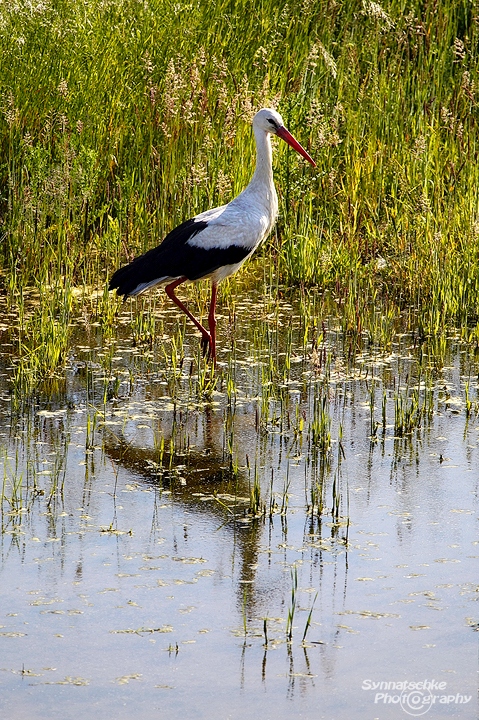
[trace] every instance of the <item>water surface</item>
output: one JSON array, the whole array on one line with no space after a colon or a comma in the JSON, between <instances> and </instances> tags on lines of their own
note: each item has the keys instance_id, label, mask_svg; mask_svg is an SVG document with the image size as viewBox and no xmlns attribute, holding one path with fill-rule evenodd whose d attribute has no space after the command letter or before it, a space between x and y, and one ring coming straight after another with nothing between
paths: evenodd
<instances>
[{"instance_id":1,"label":"water surface","mask_svg":"<svg viewBox=\"0 0 479 720\"><path fill-rule=\"evenodd\" d=\"M478 367L472 351L452 336L438 351L432 342L419 344L412 334L398 332L389 347L378 348L365 337L352 340L332 317L307 334L296 303L261 300L236 306L234 324L226 312L218 324L223 341L215 383L198 362L197 338L188 328L173 368L169 338L179 332L175 312L161 306L156 315L165 339L157 337L153 346L132 345L129 308L118 319L118 336L108 339L97 328L80 325L66 375L13 413L8 383L11 365L8 344L3 347L1 451L3 494L0 577L0 709L9 720L76 719L91 715L114 719L178 717L215 718L336 718L477 717L479 536L477 522L479 463L476 387ZM410 408L415 388L423 411L417 428L398 432L394 407ZM373 683L425 682L433 682L433 690L386 690ZM255 514L251 496L256 484L258 500Z\"/></svg>"}]
</instances>

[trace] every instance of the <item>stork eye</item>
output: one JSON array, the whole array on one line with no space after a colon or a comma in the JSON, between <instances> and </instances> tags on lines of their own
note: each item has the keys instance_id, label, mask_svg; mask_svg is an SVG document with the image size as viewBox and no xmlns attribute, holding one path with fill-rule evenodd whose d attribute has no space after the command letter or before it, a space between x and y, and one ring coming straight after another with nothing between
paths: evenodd
<instances>
[{"instance_id":1,"label":"stork eye","mask_svg":"<svg viewBox=\"0 0 479 720\"><path fill-rule=\"evenodd\" d=\"M274 119L268 118L268 121L271 126L275 129L277 129L279 126L277 122Z\"/></svg>"}]
</instances>

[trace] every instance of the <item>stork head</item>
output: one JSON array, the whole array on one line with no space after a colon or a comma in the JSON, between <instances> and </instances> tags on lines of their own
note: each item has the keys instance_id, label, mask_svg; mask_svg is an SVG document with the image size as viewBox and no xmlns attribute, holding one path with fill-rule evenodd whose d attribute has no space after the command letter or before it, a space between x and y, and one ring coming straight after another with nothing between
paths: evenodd
<instances>
[{"instance_id":1,"label":"stork head","mask_svg":"<svg viewBox=\"0 0 479 720\"><path fill-rule=\"evenodd\" d=\"M276 135L283 140L315 167L316 165L314 161L308 153L285 127L281 115L276 111L272 109L268 109L264 108L257 112L253 119L253 128L261 130L267 133Z\"/></svg>"}]
</instances>

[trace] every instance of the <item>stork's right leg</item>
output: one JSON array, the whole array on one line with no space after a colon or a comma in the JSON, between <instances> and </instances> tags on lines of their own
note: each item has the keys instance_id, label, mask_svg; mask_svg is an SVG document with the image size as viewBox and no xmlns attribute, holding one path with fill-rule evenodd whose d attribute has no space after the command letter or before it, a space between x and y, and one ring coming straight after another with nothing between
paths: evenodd
<instances>
[{"instance_id":1,"label":"stork's right leg","mask_svg":"<svg viewBox=\"0 0 479 720\"><path fill-rule=\"evenodd\" d=\"M208 322L210 333L211 343L210 348L210 352L212 360L214 365L216 364L216 320L215 313L217 294L217 285L214 281L212 285L210 306L208 318Z\"/></svg>"}]
</instances>

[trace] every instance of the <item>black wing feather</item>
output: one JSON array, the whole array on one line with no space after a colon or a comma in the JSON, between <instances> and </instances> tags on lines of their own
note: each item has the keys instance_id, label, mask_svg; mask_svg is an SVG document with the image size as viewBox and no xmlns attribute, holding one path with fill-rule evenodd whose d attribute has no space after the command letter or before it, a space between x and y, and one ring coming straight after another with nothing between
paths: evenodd
<instances>
[{"instance_id":1,"label":"black wing feather","mask_svg":"<svg viewBox=\"0 0 479 720\"><path fill-rule=\"evenodd\" d=\"M109 290L116 289L119 295L127 296L135 290L141 283L150 283L157 279L184 277L189 280L197 280L210 274L222 266L241 262L250 254L251 250L238 245L233 245L227 248L218 248L204 249L198 246L190 245L188 241L207 227L209 222L189 219L171 231L164 239L160 245L148 251L114 273L109 284Z\"/></svg>"}]
</instances>

